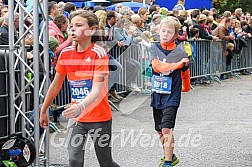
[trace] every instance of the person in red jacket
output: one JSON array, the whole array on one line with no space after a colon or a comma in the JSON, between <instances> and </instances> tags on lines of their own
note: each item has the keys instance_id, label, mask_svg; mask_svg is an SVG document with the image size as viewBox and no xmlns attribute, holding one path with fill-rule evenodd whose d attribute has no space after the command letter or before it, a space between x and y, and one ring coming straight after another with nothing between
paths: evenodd
<instances>
[{"instance_id":1,"label":"person in red jacket","mask_svg":"<svg viewBox=\"0 0 252 167\"><path fill-rule=\"evenodd\" d=\"M188 67L189 61L188 56L184 50L180 46L176 45L175 40L178 36L178 32L181 25L178 19L169 15L167 18L161 21L159 34L160 36L160 43L156 43L151 46L151 65L153 70L152 81L151 108L153 108L153 114L155 125L155 129L160 136L161 141L163 145L164 151L164 157L161 158L161 165L164 167L173 166L177 164L179 160L173 153L174 147L174 139L172 130L175 126L175 122L178 108L179 108L181 97L181 90L186 92L191 89L190 80L190 72Z\"/></svg>"}]
</instances>

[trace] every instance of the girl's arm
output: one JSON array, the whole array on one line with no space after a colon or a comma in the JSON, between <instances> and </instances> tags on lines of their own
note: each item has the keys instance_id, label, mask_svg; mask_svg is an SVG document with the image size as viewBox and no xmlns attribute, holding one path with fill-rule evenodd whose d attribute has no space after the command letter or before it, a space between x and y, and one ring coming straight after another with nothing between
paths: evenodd
<instances>
[{"instance_id":1,"label":"girl's arm","mask_svg":"<svg viewBox=\"0 0 252 167\"><path fill-rule=\"evenodd\" d=\"M55 77L48 90L43 105L41 109L40 118L40 123L41 127L46 128L47 128L48 124L48 120L46 112L47 109L53 101L59 92L61 88L65 78L65 74L56 73Z\"/></svg>"}]
</instances>

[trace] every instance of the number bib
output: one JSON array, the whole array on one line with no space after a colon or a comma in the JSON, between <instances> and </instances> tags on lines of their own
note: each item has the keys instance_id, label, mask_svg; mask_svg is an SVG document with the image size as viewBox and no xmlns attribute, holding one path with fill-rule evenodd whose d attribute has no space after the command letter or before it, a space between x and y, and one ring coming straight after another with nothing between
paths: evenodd
<instances>
[{"instance_id":1,"label":"number bib","mask_svg":"<svg viewBox=\"0 0 252 167\"><path fill-rule=\"evenodd\" d=\"M167 77L154 75L152 77L152 92L154 92L162 94L171 94L171 93L172 78L171 77Z\"/></svg>"},{"instance_id":2,"label":"number bib","mask_svg":"<svg viewBox=\"0 0 252 167\"><path fill-rule=\"evenodd\" d=\"M72 101L77 102L79 102L85 98L90 92L92 88L92 80L81 80L79 81L69 81L70 90L71 90Z\"/></svg>"}]
</instances>

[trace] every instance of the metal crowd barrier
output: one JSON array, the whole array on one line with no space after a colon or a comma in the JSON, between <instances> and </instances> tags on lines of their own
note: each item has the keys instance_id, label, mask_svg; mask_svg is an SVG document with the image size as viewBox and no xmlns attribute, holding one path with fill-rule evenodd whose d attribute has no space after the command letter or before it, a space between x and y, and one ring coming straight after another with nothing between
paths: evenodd
<instances>
[{"instance_id":1,"label":"metal crowd barrier","mask_svg":"<svg viewBox=\"0 0 252 167\"><path fill-rule=\"evenodd\" d=\"M8 102L8 95L9 97L8 88L8 73L7 56L7 50L5 49L1 49L0 52L0 90L0 106L1 104L0 111L0 139L3 138L7 137L10 134L9 129L9 121Z\"/></svg>"},{"instance_id":2,"label":"metal crowd barrier","mask_svg":"<svg viewBox=\"0 0 252 167\"><path fill-rule=\"evenodd\" d=\"M14 95L15 103L14 102L15 111L14 126L16 130L16 133L22 133L20 132L26 133L27 136L30 136L29 127L31 126L31 122L27 122L29 119L29 113L31 109L30 102L31 104L32 93L28 83L27 84L27 87L24 88L23 81L26 77L27 83L29 81L27 75L27 71L23 70L25 65L25 63L27 68L29 66L23 61L22 63L18 62L22 59L18 52L18 46L14 48L14 52L17 57L14 64L14 74L11 74L9 70L9 46L5 45L0 45L0 102L1 107L0 110L0 138L7 138L11 133L10 129L11 123L10 98L12 97L10 91L10 85L13 84L15 85ZM14 75L14 81L10 79L10 75ZM24 124L28 126L20 126ZM21 98L22 93L24 96ZM26 76L25 78L22 77Z\"/></svg>"},{"instance_id":3,"label":"metal crowd barrier","mask_svg":"<svg viewBox=\"0 0 252 167\"><path fill-rule=\"evenodd\" d=\"M217 78L222 74L239 71L239 70L252 68L252 44L251 40L246 40L248 46L245 48L243 48L241 54L234 54L234 58L232 60L232 70L227 72L226 67L226 57L224 53L226 48L226 41L218 40L220 41L198 40L193 41L186 41L189 43L193 53L193 60L190 64L191 78L209 77L216 80L221 81ZM151 76L150 59L150 48L142 44L136 45L129 45L131 46L121 48L117 47L113 48L109 53L115 58L116 58L123 68L119 76L119 81L116 88L118 93L125 93L129 85L127 76L127 70L129 70L127 67L127 61L131 61L134 60L139 63L136 67L138 69L136 81L137 84L142 91L142 93L150 94L151 84ZM71 99L68 84L66 79L59 94L53 102L60 108L71 102Z\"/></svg>"},{"instance_id":4,"label":"metal crowd barrier","mask_svg":"<svg viewBox=\"0 0 252 167\"><path fill-rule=\"evenodd\" d=\"M192 49L194 53L194 63L190 64L191 76L191 78L207 77L208 76L214 77L218 76L222 74L229 73L231 72L234 73L243 69L248 69L252 68L252 62L251 51L252 45L251 40L246 40L247 44L247 47L242 48L241 53L239 54L235 54L234 52L234 56L232 60L231 69L230 71L227 71L226 66L226 58L225 53L226 45L227 41L221 41L223 40L215 41L202 40L199 40L195 41L188 41L191 45Z\"/></svg>"}]
</instances>

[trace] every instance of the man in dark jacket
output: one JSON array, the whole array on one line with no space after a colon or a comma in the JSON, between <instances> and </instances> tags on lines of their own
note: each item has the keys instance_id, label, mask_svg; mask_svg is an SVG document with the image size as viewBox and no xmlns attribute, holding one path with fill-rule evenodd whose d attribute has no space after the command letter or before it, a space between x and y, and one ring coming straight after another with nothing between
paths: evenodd
<instances>
[{"instance_id":1,"label":"man in dark jacket","mask_svg":"<svg viewBox=\"0 0 252 167\"><path fill-rule=\"evenodd\" d=\"M9 29L8 31L9 25L9 20L8 13L6 13L4 19L4 23L0 28L0 44L3 45L9 45ZM14 16L14 25L15 29L18 29L19 25L19 16L20 15L16 14ZM18 40L17 39L16 35L14 38L14 41Z\"/></svg>"}]
</instances>

